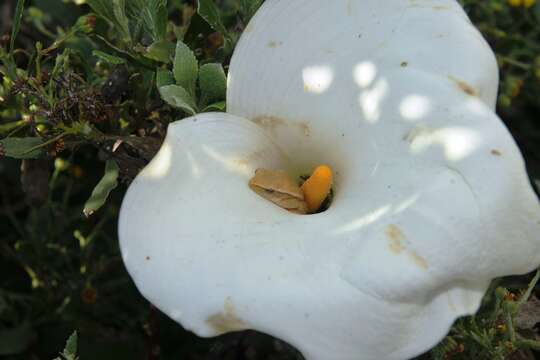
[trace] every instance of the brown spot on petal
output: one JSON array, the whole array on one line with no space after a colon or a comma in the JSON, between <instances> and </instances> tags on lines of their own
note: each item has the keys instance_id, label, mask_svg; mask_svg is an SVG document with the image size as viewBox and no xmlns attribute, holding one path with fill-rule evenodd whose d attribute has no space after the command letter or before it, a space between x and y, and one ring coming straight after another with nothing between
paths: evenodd
<instances>
[{"instance_id":1,"label":"brown spot on petal","mask_svg":"<svg viewBox=\"0 0 540 360\"><path fill-rule=\"evenodd\" d=\"M500 151L496 149L492 149L491 152L492 155L500 157L501 155L502 157L502 155L501 151Z\"/></svg>"},{"instance_id":2,"label":"brown spot on petal","mask_svg":"<svg viewBox=\"0 0 540 360\"><path fill-rule=\"evenodd\" d=\"M311 134L311 130L309 124L305 122L301 122L297 124L297 125L300 131L307 137L309 137Z\"/></svg>"},{"instance_id":3,"label":"brown spot on petal","mask_svg":"<svg viewBox=\"0 0 540 360\"><path fill-rule=\"evenodd\" d=\"M234 161L238 164L238 165L242 167L246 167L250 165L252 163L257 161L265 157L267 151L257 151L248 155L244 158L241 158Z\"/></svg>"},{"instance_id":4,"label":"brown spot on petal","mask_svg":"<svg viewBox=\"0 0 540 360\"><path fill-rule=\"evenodd\" d=\"M311 129L309 123L306 121L293 122L289 122L285 120L278 117L272 116L259 116L255 118L254 117L253 122L267 130L274 131L281 127L286 127L290 126L290 128L298 131L308 138L311 134Z\"/></svg>"},{"instance_id":5,"label":"brown spot on petal","mask_svg":"<svg viewBox=\"0 0 540 360\"><path fill-rule=\"evenodd\" d=\"M395 225L389 225L386 230L386 235L389 241L388 245L390 249L393 253L398 254L402 253L405 249L405 248L402 242L405 240L405 236L403 232Z\"/></svg>"},{"instance_id":6,"label":"brown spot on petal","mask_svg":"<svg viewBox=\"0 0 540 360\"><path fill-rule=\"evenodd\" d=\"M275 41L273 40L268 42L267 46L271 48L275 48L283 44L282 43L281 41Z\"/></svg>"},{"instance_id":7,"label":"brown spot on petal","mask_svg":"<svg viewBox=\"0 0 540 360\"><path fill-rule=\"evenodd\" d=\"M415 252L406 248L406 237L402 230L397 226L391 223L386 229L385 233L389 242L388 246L391 252L397 255L401 255L404 251L410 259L414 262L414 264L423 269L426 270L428 269L428 264L427 260Z\"/></svg>"},{"instance_id":8,"label":"brown spot on petal","mask_svg":"<svg viewBox=\"0 0 540 360\"><path fill-rule=\"evenodd\" d=\"M449 10L452 8L449 6L440 5L438 6L433 6L433 9L438 11L445 10Z\"/></svg>"},{"instance_id":9,"label":"brown spot on petal","mask_svg":"<svg viewBox=\"0 0 540 360\"><path fill-rule=\"evenodd\" d=\"M260 116L253 119L253 122L262 127L266 129L268 129L272 130L280 126L285 126L287 125L285 121L285 120L272 116Z\"/></svg>"},{"instance_id":10,"label":"brown spot on petal","mask_svg":"<svg viewBox=\"0 0 540 360\"><path fill-rule=\"evenodd\" d=\"M478 96L478 92L475 88L464 81L463 81L452 76L449 76L449 79L455 82L460 90L471 96Z\"/></svg>"},{"instance_id":11,"label":"brown spot on petal","mask_svg":"<svg viewBox=\"0 0 540 360\"><path fill-rule=\"evenodd\" d=\"M421 268L425 270L429 269L428 268L428 265L427 260L413 251L408 251L408 255L413 261L413 262Z\"/></svg>"},{"instance_id":12,"label":"brown spot on petal","mask_svg":"<svg viewBox=\"0 0 540 360\"><path fill-rule=\"evenodd\" d=\"M206 320L207 324L211 326L215 330L217 334L221 335L233 331L239 331L248 329L249 327L246 323L237 316L235 308L230 297L228 297L225 299L223 312L211 316Z\"/></svg>"}]
</instances>

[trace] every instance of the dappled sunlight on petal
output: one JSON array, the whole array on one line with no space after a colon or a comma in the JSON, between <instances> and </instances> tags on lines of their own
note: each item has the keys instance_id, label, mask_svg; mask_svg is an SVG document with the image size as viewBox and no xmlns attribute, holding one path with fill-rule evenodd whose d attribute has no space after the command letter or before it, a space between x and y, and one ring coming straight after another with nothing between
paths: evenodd
<instances>
[{"instance_id":1,"label":"dappled sunlight on petal","mask_svg":"<svg viewBox=\"0 0 540 360\"><path fill-rule=\"evenodd\" d=\"M353 74L355 80L358 85L362 88L367 88L372 84L375 79L377 75L377 68L374 62L366 61L355 66Z\"/></svg>"},{"instance_id":2,"label":"dappled sunlight on petal","mask_svg":"<svg viewBox=\"0 0 540 360\"><path fill-rule=\"evenodd\" d=\"M171 147L168 143L164 143L161 148L159 152L151 163L147 167L148 170L145 172L143 176L149 178L161 178L167 175L170 171L172 164L172 151Z\"/></svg>"},{"instance_id":3,"label":"dappled sunlight on petal","mask_svg":"<svg viewBox=\"0 0 540 360\"><path fill-rule=\"evenodd\" d=\"M201 176L201 169L199 165L193 156L194 155L190 152L187 152L186 157L187 155L188 160L190 163L193 177L197 179L199 179Z\"/></svg>"},{"instance_id":4,"label":"dappled sunlight on petal","mask_svg":"<svg viewBox=\"0 0 540 360\"><path fill-rule=\"evenodd\" d=\"M411 196L407 199L398 204L393 207L392 212L394 214L398 214L404 211L405 211L415 204L419 198L419 194L416 194Z\"/></svg>"},{"instance_id":5,"label":"dappled sunlight on petal","mask_svg":"<svg viewBox=\"0 0 540 360\"><path fill-rule=\"evenodd\" d=\"M419 154L425 151L433 145L438 145L443 148L446 159L453 162L459 161L465 158L474 152L482 143L481 136L473 130L467 128L451 127L439 129L433 129L426 127L419 126L414 129L407 135L406 140L411 143L410 149L413 154Z\"/></svg>"},{"instance_id":6,"label":"dappled sunlight on petal","mask_svg":"<svg viewBox=\"0 0 540 360\"><path fill-rule=\"evenodd\" d=\"M400 114L407 120L415 120L420 119L426 116L429 112L431 107L429 98L425 96L417 95L410 95L403 99L400 105Z\"/></svg>"},{"instance_id":7,"label":"dappled sunlight on petal","mask_svg":"<svg viewBox=\"0 0 540 360\"><path fill-rule=\"evenodd\" d=\"M361 93L359 97L359 101L363 115L367 122L371 123L375 123L380 120L382 110L380 106L382 101L386 96L389 90L389 82L385 79L379 79L375 84L372 89L365 90Z\"/></svg>"},{"instance_id":8,"label":"dappled sunlight on petal","mask_svg":"<svg viewBox=\"0 0 540 360\"><path fill-rule=\"evenodd\" d=\"M326 91L331 86L334 76L332 68L328 66L311 66L306 68L302 72L302 76L304 83L304 87L305 91L311 93L320 94Z\"/></svg>"},{"instance_id":9,"label":"dappled sunlight on petal","mask_svg":"<svg viewBox=\"0 0 540 360\"><path fill-rule=\"evenodd\" d=\"M339 227L332 232L332 235L340 235L351 232L356 231L375 222L383 216L388 213L391 208L390 204L377 209L370 213L362 216L356 219L351 221L344 225Z\"/></svg>"},{"instance_id":10,"label":"dappled sunlight on petal","mask_svg":"<svg viewBox=\"0 0 540 360\"><path fill-rule=\"evenodd\" d=\"M228 157L221 154L208 145L202 145L202 149L205 154L211 159L217 162L229 171L248 177L248 176L252 175L252 171L248 169L245 162L243 162L241 157Z\"/></svg>"}]
</instances>

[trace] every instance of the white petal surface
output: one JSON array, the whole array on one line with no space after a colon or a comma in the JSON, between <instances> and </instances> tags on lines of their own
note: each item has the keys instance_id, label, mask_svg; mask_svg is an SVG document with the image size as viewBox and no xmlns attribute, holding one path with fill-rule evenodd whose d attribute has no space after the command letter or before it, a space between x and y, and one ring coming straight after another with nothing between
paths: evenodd
<instances>
[{"instance_id":1,"label":"white petal surface","mask_svg":"<svg viewBox=\"0 0 540 360\"><path fill-rule=\"evenodd\" d=\"M540 264L540 208L526 176L523 161L512 138L493 111L498 81L497 68L492 52L455 1L403 0L267 0L248 26L236 50L229 72L228 111L233 114L203 114L171 125L166 140L158 155L132 184L123 203L119 227L121 246L126 266L143 295L178 322L204 337L249 328L269 333L292 343L310 360L405 359L427 350L443 337L457 317L475 312L492 277L525 272ZM296 175L306 173L322 162L335 168L335 198L329 211L309 217L291 214L256 196L247 185L256 168L283 168Z\"/></svg>"}]
</instances>

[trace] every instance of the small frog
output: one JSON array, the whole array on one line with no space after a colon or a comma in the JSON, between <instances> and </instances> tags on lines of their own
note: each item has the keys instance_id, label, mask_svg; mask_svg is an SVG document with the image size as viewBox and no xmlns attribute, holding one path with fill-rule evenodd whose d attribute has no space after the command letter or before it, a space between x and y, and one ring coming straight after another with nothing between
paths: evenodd
<instances>
[{"instance_id":1,"label":"small frog","mask_svg":"<svg viewBox=\"0 0 540 360\"><path fill-rule=\"evenodd\" d=\"M299 214L307 214L307 207L302 189L293 181L285 171L281 170L271 170L260 168L255 171L255 176L250 180L249 185L251 189L264 198L285 209L291 212Z\"/></svg>"}]
</instances>

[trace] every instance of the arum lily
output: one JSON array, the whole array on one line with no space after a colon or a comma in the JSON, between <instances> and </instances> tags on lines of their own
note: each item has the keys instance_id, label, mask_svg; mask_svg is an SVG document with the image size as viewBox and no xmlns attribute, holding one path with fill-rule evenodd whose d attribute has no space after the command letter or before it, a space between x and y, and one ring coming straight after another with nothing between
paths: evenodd
<instances>
[{"instance_id":1,"label":"arum lily","mask_svg":"<svg viewBox=\"0 0 540 360\"><path fill-rule=\"evenodd\" d=\"M456 318L476 311L491 278L530 271L540 263L540 205L531 188L519 150L494 110L498 82L496 61L489 47L455 0L267 0L247 27L234 53L229 72L227 113L205 113L171 124L160 152L130 186L122 206L119 228L121 250L128 270L142 294L173 319L202 337L254 328L292 343L310 360L405 359L426 351L445 335ZM257 169L281 169L293 178L308 173L322 163L333 169L334 200L326 212L304 216L284 210L250 190L249 182Z\"/></svg>"}]
</instances>

